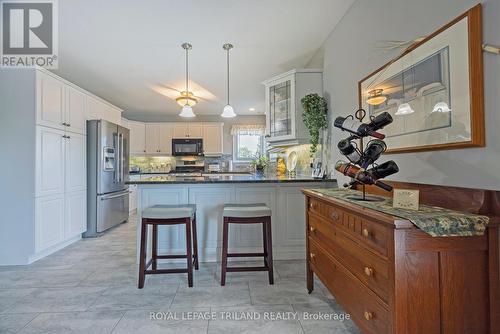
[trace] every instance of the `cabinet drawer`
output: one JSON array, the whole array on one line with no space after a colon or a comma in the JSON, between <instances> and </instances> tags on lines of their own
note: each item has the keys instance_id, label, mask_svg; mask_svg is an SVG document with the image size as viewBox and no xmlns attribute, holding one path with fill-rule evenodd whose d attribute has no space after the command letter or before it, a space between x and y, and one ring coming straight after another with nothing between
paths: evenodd
<instances>
[{"instance_id":1,"label":"cabinet drawer","mask_svg":"<svg viewBox=\"0 0 500 334\"><path fill-rule=\"evenodd\" d=\"M337 227L326 221L317 217L313 213L309 215L309 236L336 258L357 277L372 290L378 294L384 301L388 302L388 288L389 284L387 260L384 259L361 246L347 234Z\"/></svg>"},{"instance_id":2,"label":"cabinet drawer","mask_svg":"<svg viewBox=\"0 0 500 334\"><path fill-rule=\"evenodd\" d=\"M332 293L338 301L351 316L358 325L367 333L387 333L389 330L389 314L387 310L387 306L369 289L337 261L326 253L311 237L309 240L310 263L313 270Z\"/></svg>"},{"instance_id":3,"label":"cabinet drawer","mask_svg":"<svg viewBox=\"0 0 500 334\"><path fill-rule=\"evenodd\" d=\"M369 245L385 256L387 255L387 251L389 235L389 231L387 228L380 224L363 219L361 222L361 230L360 232L363 239Z\"/></svg>"},{"instance_id":4,"label":"cabinet drawer","mask_svg":"<svg viewBox=\"0 0 500 334\"><path fill-rule=\"evenodd\" d=\"M312 198L309 200L309 206L308 211L318 215L337 226L338 226L345 232L358 238L361 237L361 240L369 247L373 248L373 250L387 257L387 250L389 234L389 230L384 226L374 222L369 221L363 218L342 209L334 205Z\"/></svg>"}]
</instances>

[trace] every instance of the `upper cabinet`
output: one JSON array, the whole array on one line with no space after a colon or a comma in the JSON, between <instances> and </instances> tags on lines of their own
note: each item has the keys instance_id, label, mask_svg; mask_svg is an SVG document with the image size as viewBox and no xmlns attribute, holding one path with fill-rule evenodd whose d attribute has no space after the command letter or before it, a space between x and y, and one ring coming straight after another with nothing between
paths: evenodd
<instances>
[{"instance_id":1,"label":"upper cabinet","mask_svg":"<svg viewBox=\"0 0 500 334\"><path fill-rule=\"evenodd\" d=\"M37 124L59 129L65 130L66 126L65 117L65 84L53 77L44 73L37 72Z\"/></svg>"},{"instance_id":2,"label":"upper cabinet","mask_svg":"<svg viewBox=\"0 0 500 334\"><path fill-rule=\"evenodd\" d=\"M152 154L171 155L171 141L174 127L172 123L147 123L145 127L146 127L146 154Z\"/></svg>"},{"instance_id":3,"label":"upper cabinet","mask_svg":"<svg viewBox=\"0 0 500 334\"><path fill-rule=\"evenodd\" d=\"M131 146L130 153L133 155L172 155L172 138L202 138L203 142L205 155L219 155L223 154L223 122L170 122L146 123L122 119L122 121L130 130L130 136Z\"/></svg>"},{"instance_id":4,"label":"upper cabinet","mask_svg":"<svg viewBox=\"0 0 500 334\"><path fill-rule=\"evenodd\" d=\"M173 138L202 138L203 136L203 123L197 122L175 122L173 128Z\"/></svg>"},{"instance_id":5,"label":"upper cabinet","mask_svg":"<svg viewBox=\"0 0 500 334\"><path fill-rule=\"evenodd\" d=\"M87 119L91 120L94 119L102 119L116 124L121 125L121 110L99 99L94 97L88 96L87 99L87 104L88 110L87 115Z\"/></svg>"},{"instance_id":6,"label":"upper cabinet","mask_svg":"<svg viewBox=\"0 0 500 334\"><path fill-rule=\"evenodd\" d=\"M69 131L81 134L86 134L86 95L82 92L72 87L68 86L66 90L66 114L66 123Z\"/></svg>"},{"instance_id":7,"label":"upper cabinet","mask_svg":"<svg viewBox=\"0 0 500 334\"><path fill-rule=\"evenodd\" d=\"M266 98L266 139L272 145L294 145L308 142L309 138L309 133L302 120L303 109L301 104L301 100L306 94L316 93L322 96L322 70L312 69L296 69L275 77L263 82L266 90L265 94Z\"/></svg>"},{"instance_id":8,"label":"upper cabinet","mask_svg":"<svg viewBox=\"0 0 500 334\"><path fill-rule=\"evenodd\" d=\"M219 155L223 154L223 128L224 124L221 122L212 122L208 123L203 123L203 139L204 155Z\"/></svg>"},{"instance_id":9,"label":"upper cabinet","mask_svg":"<svg viewBox=\"0 0 500 334\"><path fill-rule=\"evenodd\" d=\"M128 120L128 125L130 132L130 153L136 155L142 155L146 153L146 132L145 123L141 122L132 121Z\"/></svg>"}]
</instances>

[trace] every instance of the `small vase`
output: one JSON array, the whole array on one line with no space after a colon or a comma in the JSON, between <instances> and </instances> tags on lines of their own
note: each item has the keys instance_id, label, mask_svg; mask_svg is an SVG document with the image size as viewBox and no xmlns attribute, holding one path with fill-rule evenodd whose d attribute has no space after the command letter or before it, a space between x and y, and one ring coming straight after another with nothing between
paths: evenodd
<instances>
[{"instance_id":1,"label":"small vase","mask_svg":"<svg viewBox=\"0 0 500 334\"><path fill-rule=\"evenodd\" d=\"M256 174L260 176L264 175L264 168L262 167L257 167L256 170Z\"/></svg>"}]
</instances>

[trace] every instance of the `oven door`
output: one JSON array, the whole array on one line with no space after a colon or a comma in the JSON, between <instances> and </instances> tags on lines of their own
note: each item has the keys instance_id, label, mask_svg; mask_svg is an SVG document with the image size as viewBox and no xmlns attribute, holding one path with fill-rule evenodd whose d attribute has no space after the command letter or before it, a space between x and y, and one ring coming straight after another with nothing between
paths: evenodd
<instances>
[{"instance_id":1,"label":"oven door","mask_svg":"<svg viewBox=\"0 0 500 334\"><path fill-rule=\"evenodd\" d=\"M203 155L203 146L202 139L172 139L172 156L199 156Z\"/></svg>"}]
</instances>

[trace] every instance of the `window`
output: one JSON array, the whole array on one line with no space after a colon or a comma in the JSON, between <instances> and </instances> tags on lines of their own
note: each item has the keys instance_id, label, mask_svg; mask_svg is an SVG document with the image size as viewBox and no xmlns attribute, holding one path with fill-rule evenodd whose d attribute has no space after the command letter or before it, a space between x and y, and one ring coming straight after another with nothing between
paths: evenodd
<instances>
[{"instance_id":1,"label":"window","mask_svg":"<svg viewBox=\"0 0 500 334\"><path fill-rule=\"evenodd\" d=\"M262 130L258 129L244 129L240 128L232 132L234 137L234 141L233 160L238 161L249 161L256 157L255 156L264 154L264 134Z\"/></svg>"}]
</instances>

